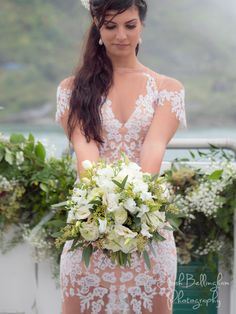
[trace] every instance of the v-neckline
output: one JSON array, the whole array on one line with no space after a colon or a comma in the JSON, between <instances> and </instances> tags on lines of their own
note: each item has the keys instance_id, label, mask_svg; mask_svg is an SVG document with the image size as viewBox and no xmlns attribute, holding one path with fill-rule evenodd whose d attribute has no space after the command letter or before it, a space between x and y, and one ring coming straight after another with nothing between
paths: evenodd
<instances>
[{"instance_id":1,"label":"v-neckline","mask_svg":"<svg viewBox=\"0 0 236 314\"><path fill-rule=\"evenodd\" d=\"M148 93L149 93L148 88L149 81L151 77L151 75L145 72L142 73L146 76L147 76L146 87L146 95L140 94L135 101L134 109L127 120L124 123L120 121L120 119L116 117L116 116L113 110L112 105L112 101L111 99L107 97L105 102L110 108L111 113L114 120L118 122L120 130L121 129L126 128L127 124L132 120L138 108L140 98L144 98L147 97Z\"/></svg>"}]
</instances>

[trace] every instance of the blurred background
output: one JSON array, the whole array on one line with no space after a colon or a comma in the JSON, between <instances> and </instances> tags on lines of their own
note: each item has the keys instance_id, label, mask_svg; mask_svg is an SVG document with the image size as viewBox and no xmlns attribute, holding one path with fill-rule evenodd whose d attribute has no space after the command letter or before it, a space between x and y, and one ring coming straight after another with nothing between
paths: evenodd
<instances>
[{"instance_id":1,"label":"blurred background","mask_svg":"<svg viewBox=\"0 0 236 314\"><path fill-rule=\"evenodd\" d=\"M204 0L206 1L188 0L174 1L148 0L149 9L143 36L143 42L139 55L140 61L157 72L177 78L184 84L186 91L186 106L188 125L188 130L177 132L176 137L209 137L213 138L224 137L236 138L236 38L235 34L236 24L236 2L232 0ZM56 106L56 89L61 80L71 75L79 59L82 42L90 22L88 11L81 4L79 0L0 0L0 131L6 135L18 131L27 134L31 132L40 139L54 145L58 156L66 146L67 141L61 129L54 121Z\"/></svg>"}]
</instances>

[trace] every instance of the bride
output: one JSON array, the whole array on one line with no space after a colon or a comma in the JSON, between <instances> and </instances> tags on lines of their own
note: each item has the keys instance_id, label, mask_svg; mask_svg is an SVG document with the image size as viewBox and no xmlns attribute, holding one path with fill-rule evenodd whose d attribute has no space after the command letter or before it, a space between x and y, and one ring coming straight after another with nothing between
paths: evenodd
<instances>
[{"instance_id":1,"label":"bride","mask_svg":"<svg viewBox=\"0 0 236 314\"><path fill-rule=\"evenodd\" d=\"M110 162L118 159L123 150L131 160L138 163L144 172L155 173L159 172L167 144L175 133L179 125L186 125L184 102L184 87L178 80L155 72L142 64L137 57L141 42L141 35L147 10L146 0L95 0L85 1L81 1L91 12L91 25L86 44L82 63L73 76L62 81L58 87L56 119L63 127L76 153L78 177L82 170L81 162L86 159L96 162L101 158ZM144 313L167 314L172 313L173 295L175 284L177 262L176 257L176 248L172 231L164 230L163 235L167 240L157 244L153 244L156 254L149 252L152 269L147 268L143 259L133 254L131 267L121 267L114 265L108 257L98 250L92 255L89 268L86 268L82 262L82 249L71 252L68 251L71 245L71 241L66 241L61 258L60 271L62 303L62 314L95 313Z\"/></svg>"}]
</instances>

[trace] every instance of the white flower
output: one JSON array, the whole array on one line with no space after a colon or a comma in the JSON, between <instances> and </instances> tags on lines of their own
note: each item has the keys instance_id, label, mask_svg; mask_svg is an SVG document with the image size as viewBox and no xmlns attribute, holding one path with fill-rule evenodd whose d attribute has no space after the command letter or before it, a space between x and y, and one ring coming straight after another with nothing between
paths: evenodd
<instances>
[{"instance_id":1,"label":"white flower","mask_svg":"<svg viewBox=\"0 0 236 314\"><path fill-rule=\"evenodd\" d=\"M130 253L137 250L137 240L134 238L129 238L125 240L124 238L122 239L120 239L119 243L121 247L120 249L123 253L128 254L126 253Z\"/></svg>"},{"instance_id":2,"label":"white flower","mask_svg":"<svg viewBox=\"0 0 236 314\"><path fill-rule=\"evenodd\" d=\"M149 212L149 207L147 205L143 204L139 207L138 211L140 212L137 214L137 217L142 217L145 213Z\"/></svg>"},{"instance_id":3,"label":"white flower","mask_svg":"<svg viewBox=\"0 0 236 314\"><path fill-rule=\"evenodd\" d=\"M133 183L133 192L135 193L139 193L141 192L143 196L143 199L141 195L141 197L143 200L148 199L150 198L151 194L152 193L148 192L148 184L140 180L134 180ZM147 194L149 198L146 198L146 196Z\"/></svg>"},{"instance_id":4,"label":"white flower","mask_svg":"<svg viewBox=\"0 0 236 314\"><path fill-rule=\"evenodd\" d=\"M98 176L104 178L111 179L113 177L114 173L113 169L111 168L113 167L107 166L105 168L99 169L97 171Z\"/></svg>"},{"instance_id":5,"label":"white flower","mask_svg":"<svg viewBox=\"0 0 236 314\"><path fill-rule=\"evenodd\" d=\"M96 187L94 188L88 193L88 197L87 198L88 202L89 202L96 199L101 197L102 195L102 190L99 188Z\"/></svg>"},{"instance_id":6,"label":"white flower","mask_svg":"<svg viewBox=\"0 0 236 314\"><path fill-rule=\"evenodd\" d=\"M137 212L138 210L138 209L135 202L132 198L129 198L123 202L123 206L131 213L133 214Z\"/></svg>"},{"instance_id":7,"label":"white flower","mask_svg":"<svg viewBox=\"0 0 236 314\"><path fill-rule=\"evenodd\" d=\"M89 217L91 213L88 207L86 206L80 206L82 207L75 208L73 209L74 213L74 216L76 220L81 220L85 219Z\"/></svg>"},{"instance_id":8,"label":"white flower","mask_svg":"<svg viewBox=\"0 0 236 314\"><path fill-rule=\"evenodd\" d=\"M107 211L110 212L114 212L119 209L120 209L119 200L119 195L114 193L109 193L104 195L103 199L107 205Z\"/></svg>"},{"instance_id":9,"label":"white flower","mask_svg":"<svg viewBox=\"0 0 236 314\"><path fill-rule=\"evenodd\" d=\"M22 164L24 161L24 155L22 151L18 151L17 153L16 151L16 163L18 166Z\"/></svg>"},{"instance_id":10,"label":"white flower","mask_svg":"<svg viewBox=\"0 0 236 314\"><path fill-rule=\"evenodd\" d=\"M143 201L146 200L151 200L152 198L152 194L153 193L149 192L144 191L143 193L142 191L140 196Z\"/></svg>"},{"instance_id":11,"label":"white flower","mask_svg":"<svg viewBox=\"0 0 236 314\"><path fill-rule=\"evenodd\" d=\"M144 223L140 226L142 227L141 232L142 235L146 237L151 238L152 236L153 235L149 233L149 227Z\"/></svg>"},{"instance_id":12,"label":"white flower","mask_svg":"<svg viewBox=\"0 0 236 314\"><path fill-rule=\"evenodd\" d=\"M134 232L132 231L128 228L124 226L120 225L116 225L115 228L115 232L120 236L124 236L126 238L135 238L137 234L137 232Z\"/></svg>"},{"instance_id":13,"label":"white flower","mask_svg":"<svg viewBox=\"0 0 236 314\"><path fill-rule=\"evenodd\" d=\"M87 160L83 160L85 161L82 161L82 165L85 170L90 169L91 169L93 165L92 165L91 161Z\"/></svg>"},{"instance_id":14,"label":"white flower","mask_svg":"<svg viewBox=\"0 0 236 314\"><path fill-rule=\"evenodd\" d=\"M101 177L96 176L95 178L94 176L94 180L99 188L105 193L115 192L114 191L116 186L111 180L111 178Z\"/></svg>"},{"instance_id":15,"label":"white flower","mask_svg":"<svg viewBox=\"0 0 236 314\"><path fill-rule=\"evenodd\" d=\"M87 241L94 241L98 239L99 235L99 230L97 224L94 222L89 223L87 222L83 222L80 227L80 232L83 238Z\"/></svg>"},{"instance_id":16,"label":"white flower","mask_svg":"<svg viewBox=\"0 0 236 314\"><path fill-rule=\"evenodd\" d=\"M127 211L122 208L119 209L114 212L115 223L118 224L122 225L127 219Z\"/></svg>"},{"instance_id":17,"label":"white flower","mask_svg":"<svg viewBox=\"0 0 236 314\"><path fill-rule=\"evenodd\" d=\"M103 219L98 219L99 223L99 230L100 234L102 234L106 232L107 224L107 220L105 219L101 220Z\"/></svg>"}]
</instances>

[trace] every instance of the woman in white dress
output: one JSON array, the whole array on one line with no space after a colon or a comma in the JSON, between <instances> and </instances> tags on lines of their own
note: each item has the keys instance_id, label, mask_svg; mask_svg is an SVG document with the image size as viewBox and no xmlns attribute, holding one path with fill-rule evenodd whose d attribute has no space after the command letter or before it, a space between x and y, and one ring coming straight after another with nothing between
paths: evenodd
<instances>
[{"instance_id":1,"label":"woman in white dress","mask_svg":"<svg viewBox=\"0 0 236 314\"><path fill-rule=\"evenodd\" d=\"M148 4L143 0L92 0L89 5L83 1L90 11L92 20L82 63L74 76L63 80L58 87L56 119L63 127L76 153L78 176L82 170L81 162L86 159L96 162L102 158L110 162L118 159L122 150L126 153L132 161L137 162L144 172L158 173L160 169L167 144L173 136L180 124L185 126L184 91L183 85L175 79L155 72L140 63L137 57L141 41L141 34ZM151 269L147 268L143 259L133 254L131 267L120 267L113 264L110 259L99 250L93 254L88 268L82 263L82 250L78 249L72 252L67 252L71 245L71 241L66 242L61 258L61 280L62 310L63 314L93 313L143 313L172 314L173 295L175 284L177 261L173 232L165 230L163 234L166 240L158 244L154 244L155 256L150 251Z\"/></svg>"}]
</instances>

